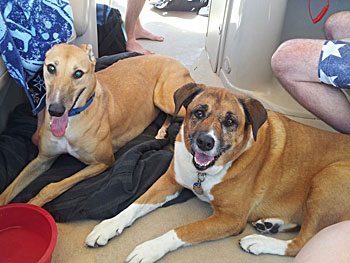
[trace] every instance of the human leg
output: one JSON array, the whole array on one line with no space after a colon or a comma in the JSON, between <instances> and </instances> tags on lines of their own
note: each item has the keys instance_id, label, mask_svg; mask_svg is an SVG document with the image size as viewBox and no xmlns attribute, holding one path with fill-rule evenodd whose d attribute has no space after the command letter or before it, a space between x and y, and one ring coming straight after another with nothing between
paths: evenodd
<instances>
[{"instance_id":1,"label":"human leg","mask_svg":"<svg viewBox=\"0 0 350 263\"><path fill-rule=\"evenodd\" d=\"M301 250L296 257L293 262L296 263L320 263L318 262L329 263L334 262L341 263L350 262L350 255L349 251L350 241L350 221L345 221L330 226L322 230L313 237Z\"/></svg>"},{"instance_id":2,"label":"human leg","mask_svg":"<svg viewBox=\"0 0 350 263\"><path fill-rule=\"evenodd\" d=\"M341 11L343 12L339 12L335 13L328 17L324 25L324 32L326 39L341 39L350 38L350 11Z\"/></svg>"},{"instance_id":3,"label":"human leg","mask_svg":"<svg viewBox=\"0 0 350 263\"><path fill-rule=\"evenodd\" d=\"M127 41L126 50L130 52L137 52L145 54L152 54L153 52L142 47L135 39L148 39L158 41L163 41L162 37L154 35L143 28L140 22L139 16L146 0L128 0L126 15L125 20L125 27L128 40Z\"/></svg>"},{"instance_id":4,"label":"human leg","mask_svg":"<svg viewBox=\"0 0 350 263\"><path fill-rule=\"evenodd\" d=\"M273 71L276 77L287 91L303 106L319 118L327 123L335 129L343 133L350 133L350 105L345 95L340 89L321 83L318 77L318 66L321 50L323 46L324 40L298 39L294 39L285 42L278 48L272 57L271 63Z\"/></svg>"}]
</instances>

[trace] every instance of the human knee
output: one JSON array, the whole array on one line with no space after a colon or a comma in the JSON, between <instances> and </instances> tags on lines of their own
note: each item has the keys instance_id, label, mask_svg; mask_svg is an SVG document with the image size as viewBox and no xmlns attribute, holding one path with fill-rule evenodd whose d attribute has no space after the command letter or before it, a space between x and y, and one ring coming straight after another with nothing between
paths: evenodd
<instances>
[{"instance_id":1,"label":"human knee","mask_svg":"<svg viewBox=\"0 0 350 263\"><path fill-rule=\"evenodd\" d=\"M325 38L330 40L335 39L334 34L334 33L339 25L338 22L338 18L339 14L337 13L335 13L327 18L324 24L324 27L323 27Z\"/></svg>"},{"instance_id":2,"label":"human knee","mask_svg":"<svg viewBox=\"0 0 350 263\"><path fill-rule=\"evenodd\" d=\"M318 233L310 240L308 242L295 258L294 263L299 263L328 262L337 262L341 263L345 262L349 262L350 254L348 251L348 248L350 244L349 233L350 235L350 221L346 221L329 226Z\"/></svg>"},{"instance_id":3,"label":"human knee","mask_svg":"<svg viewBox=\"0 0 350 263\"><path fill-rule=\"evenodd\" d=\"M350 21L350 11L341 11L343 12L338 12L331 15L327 18L325 22L323 27L325 38L329 40L343 39L348 38L350 37L350 31L349 27Z\"/></svg>"},{"instance_id":4,"label":"human knee","mask_svg":"<svg viewBox=\"0 0 350 263\"><path fill-rule=\"evenodd\" d=\"M290 64L295 58L294 54L296 49L298 45L298 40L294 39L291 39L286 41L280 45L274 53L271 58L271 66L274 73L277 78L279 78L287 75L287 74L290 69Z\"/></svg>"}]
</instances>

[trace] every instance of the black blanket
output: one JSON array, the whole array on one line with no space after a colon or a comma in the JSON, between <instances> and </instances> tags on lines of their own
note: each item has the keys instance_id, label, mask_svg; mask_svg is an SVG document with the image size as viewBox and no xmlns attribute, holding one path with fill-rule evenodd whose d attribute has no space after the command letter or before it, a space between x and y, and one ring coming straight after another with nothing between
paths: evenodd
<instances>
[{"instance_id":1,"label":"black blanket","mask_svg":"<svg viewBox=\"0 0 350 263\"><path fill-rule=\"evenodd\" d=\"M42 207L52 214L56 221L63 222L84 219L104 219L112 217L124 209L141 195L168 169L173 153L169 146L173 145L175 137L181 124L181 120L173 122L168 131L169 135L167 139L158 140L154 138L166 117L166 113L160 113L156 119L143 133L123 147L115 154L116 162L111 168L99 175L79 183L52 201ZM0 136L0 193L4 190L30 161L36 157L38 149L31 141L31 137L36 128L36 118L32 116L29 105L24 104L17 107L11 115L6 129ZM61 155L49 170L35 180L16 197L12 202L27 202L45 186L50 183L59 181L83 169L85 165L70 155ZM167 205L184 201L194 196L190 191L184 191L181 195Z\"/></svg>"}]
</instances>

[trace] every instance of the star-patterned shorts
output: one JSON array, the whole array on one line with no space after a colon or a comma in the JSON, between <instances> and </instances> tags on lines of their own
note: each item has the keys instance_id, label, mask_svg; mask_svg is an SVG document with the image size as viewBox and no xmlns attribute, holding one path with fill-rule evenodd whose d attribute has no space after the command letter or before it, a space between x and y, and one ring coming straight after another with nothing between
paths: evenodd
<instances>
[{"instance_id":1,"label":"star-patterned shorts","mask_svg":"<svg viewBox=\"0 0 350 263\"><path fill-rule=\"evenodd\" d=\"M326 40L322 48L318 68L318 76L321 82L331 85L338 88L346 89L350 89L350 42L347 42L335 40Z\"/></svg>"}]
</instances>

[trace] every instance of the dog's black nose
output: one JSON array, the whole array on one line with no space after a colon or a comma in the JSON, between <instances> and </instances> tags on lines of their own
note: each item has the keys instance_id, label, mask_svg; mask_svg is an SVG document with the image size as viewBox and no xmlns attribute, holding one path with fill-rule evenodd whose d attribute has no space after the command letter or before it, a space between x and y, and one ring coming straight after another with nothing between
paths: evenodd
<instances>
[{"instance_id":1,"label":"dog's black nose","mask_svg":"<svg viewBox=\"0 0 350 263\"><path fill-rule=\"evenodd\" d=\"M54 103L52 104L50 104L48 109L49 113L51 116L60 117L64 114L65 110L65 108L62 104Z\"/></svg>"},{"instance_id":2,"label":"dog's black nose","mask_svg":"<svg viewBox=\"0 0 350 263\"><path fill-rule=\"evenodd\" d=\"M200 149L204 151L208 151L212 149L213 149L215 143L214 139L210 136L206 134L202 134L198 136L196 141L197 145Z\"/></svg>"}]
</instances>

